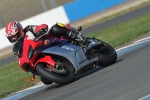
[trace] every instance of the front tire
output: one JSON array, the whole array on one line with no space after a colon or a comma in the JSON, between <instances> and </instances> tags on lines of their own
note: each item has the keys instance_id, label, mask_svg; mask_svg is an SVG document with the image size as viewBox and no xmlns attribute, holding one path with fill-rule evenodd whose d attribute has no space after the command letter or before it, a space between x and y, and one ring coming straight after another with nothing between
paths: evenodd
<instances>
[{"instance_id":1,"label":"front tire","mask_svg":"<svg viewBox=\"0 0 150 100\"><path fill-rule=\"evenodd\" d=\"M42 76L40 77L43 77L48 80L52 81L59 84L67 84L73 82L75 77L74 70L74 68L72 64L71 65L71 61L70 63L67 59L62 59L58 58L60 59L57 58L57 60L63 64L63 69L64 67L65 72L61 74L53 71L50 71L49 68L48 68L46 63L38 63L36 67L36 71Z\"/></svg>"},{"instance_id":2,"label":"front tire","mask_svg":"<svg viewBox=\"0 0 150 100\"><path fill-rule=\"evenodd\" d=\"M44 84L48 85L54 83L52 81L45 79L47 78L41 77L41 80Z\"/></svg>"}]
</instances>

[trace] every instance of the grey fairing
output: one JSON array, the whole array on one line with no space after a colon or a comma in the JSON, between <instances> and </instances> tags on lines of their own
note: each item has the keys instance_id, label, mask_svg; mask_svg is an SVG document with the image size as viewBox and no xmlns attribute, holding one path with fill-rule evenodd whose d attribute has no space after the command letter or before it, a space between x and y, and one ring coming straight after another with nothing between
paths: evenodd
<instances>
[{"instance_id":1,"label":"grey fairing","mask_svg":"<svg viewBox=\"0 0 150 100\"><path fill-rule=\"evenodd\" d=\"M76 72L81 68L89 64L98 60L98 57L93 58L89 60L87 59L82 48L78 46L72 45L65 45L61 47L56 46L52 47L51 47L42 51L43 53L47 53L57 55L62 56L68 59L73 65L76 71Z\"/></svg>"}]
</instances>

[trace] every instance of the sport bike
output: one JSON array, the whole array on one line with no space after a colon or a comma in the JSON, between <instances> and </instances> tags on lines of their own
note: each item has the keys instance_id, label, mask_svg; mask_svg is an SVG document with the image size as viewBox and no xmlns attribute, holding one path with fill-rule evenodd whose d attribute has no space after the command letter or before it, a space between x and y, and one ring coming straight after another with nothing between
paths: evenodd
<instances>
[{"instance_id":1,"label":"sport bike","mask_svg":"<svg viewBox=\"0 0 150 100\"><path fill-rule=\"evenodd\" d=\"M81 44L74 42L76 41L70 41L66 39L60 38L49 38L49 43L46 47L44 44L42 39L36 42L32 39L28 38L28 35L31 35L30 32L27 32L25 38L24 38L22 55L18 58L19 62L19 65L21 69L27 72L31 72L33 75L37 75L40 76L41 80L44 84L50 84L54 82L60 84L66 84L70 83L74 81L76 76L97 66L101 66L105 67L113 64L116 62L117 56L116 52L113 47L103 41L93 38L87 38L88 42L89 43L85 46L79 45ZM81 34L81 27L79 27L78 30L78 34Z\"/></svg>"}]
</instances>

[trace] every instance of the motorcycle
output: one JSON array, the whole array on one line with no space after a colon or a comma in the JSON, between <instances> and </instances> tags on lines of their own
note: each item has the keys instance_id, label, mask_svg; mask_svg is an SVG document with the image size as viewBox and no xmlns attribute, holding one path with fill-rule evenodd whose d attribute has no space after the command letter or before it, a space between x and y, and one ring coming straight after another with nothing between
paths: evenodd
<instances>
[{"instance_id":1,"label":"motorcycle","mask_svg":"<svg viewBox=\"0 0 150 100\"><path fill-rule=\"evenodd\" d=\"M93 38L88 38L86 39L90 42L86 45L88 46L83 46L78 43L74 41L71 42L65 39L61 38L50 38L49 41L50 42L48 46L44 45L42 40L36 42L32 39L28 38L28 35L31 35L30 32L25 33L27 34L25 38L24 37L22 56L18 59L20 68L26 72L30 72L34 75L37 75L41 77L41 81L45 84L50 84L54 82L60 84L66 84L70 83L74 81L76 76L97 66L102 66L106 67L115 63L117 58L117 56L116 52L113 47L103 41ZM83 29L80 26L78 29L78 33L81 34L81 32L79 32Z\"/></svg>"}]
</instances>

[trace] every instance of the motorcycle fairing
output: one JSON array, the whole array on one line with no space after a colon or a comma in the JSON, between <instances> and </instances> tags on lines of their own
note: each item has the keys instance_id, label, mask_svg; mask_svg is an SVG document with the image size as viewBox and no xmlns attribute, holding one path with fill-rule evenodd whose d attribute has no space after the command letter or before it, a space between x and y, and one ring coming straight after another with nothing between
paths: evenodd
<instances>
[{"instance_id":1,"label":"motorcycle fairing","mask_svg":"<svg viewBox=\"0 0 150 100\"><path fill-rule=\"evenodd\" d=\"M46 60L46 64L47 63L53 66L54 67L56 62L49 56L44 56L44 57L40 59L37 61L36 62L34 65L34 69L38 63L44 62L44 64Z\"/></svg>"},{"instance_id":2,"label":"motorcycle fairing","mask_svg":"<svg viewBox=\"0 0 150 100\"><path fill-rule=\"evenodd\" d=\"M18 58L20 68L23 70L25 69L21 68L24 66L21 66L25 63L30 64L28 65L32 65L29 63L31 63L28 57L29 49L31 46L31 44L33 49L34 49L42 44L42 42L41 41L37 42L34 42L34 40L28 38L28 36L25 36L25 37L24 41L25 39L23 46L24 49L23 50L22 57L20 58ZM25 45L25 44L29 44L30 45Z\"/></svg>"},{"instance_id":3,"label":"motorcycle fairing","mask_svg":"<svg viewBox=\"0 0 150 100\"><path fill-rule=\"evenodd\" d=\"M47 53L51 54L58 55L62 56L66 58L72 63L76 70L77 71L81 68L89 64L98 60L98 57L97 56L90 59L87 59L83 50L82 47L81 47L74 45L66 44L68 45L64 45L60 47L56 46L52 48L56 48L54 49L48 48L42 51L43 53Z\"/></svg>"}]
</instances>

